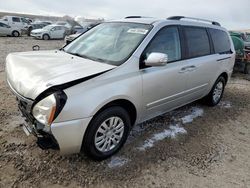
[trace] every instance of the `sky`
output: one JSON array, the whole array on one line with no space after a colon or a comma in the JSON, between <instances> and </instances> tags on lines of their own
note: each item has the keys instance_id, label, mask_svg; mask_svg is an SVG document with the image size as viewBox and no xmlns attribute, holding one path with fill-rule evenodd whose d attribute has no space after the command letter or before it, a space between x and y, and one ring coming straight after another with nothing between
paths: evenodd
<instances>
[{"instance_id":1,"label":"sky","mask_svg":"<svg viewBox=\"0 0 250 188\"><path fill-rule=\"evenodd\" d=\"M173 0L154 0L150 1L144 0L81 0L0 0L0 11L1 11L36 14L45 15L56 15L61 16L65 15L76 16L81 16L89 18L119 19L129 15L138 15L162 18L166 18L170 16L182 15L186 16L195 17L213 20L220 22L222 26L226 27L228 29L250 29L250 0Z\"/></svg>"}]
</instances>

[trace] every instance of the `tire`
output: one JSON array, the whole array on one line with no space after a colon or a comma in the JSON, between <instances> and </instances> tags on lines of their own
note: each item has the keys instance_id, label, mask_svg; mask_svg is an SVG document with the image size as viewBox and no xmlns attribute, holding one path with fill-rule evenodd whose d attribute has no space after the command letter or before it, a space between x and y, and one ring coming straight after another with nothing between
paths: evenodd
<instances>
[{"instance_id":1,"label":"tire","mask_svg":"<svg viewBox=\"0 0 250 188\"><path fill-rule=\"evenodd\" d=\"M250 63L245 63L244 74L250 74Z\"/></svg>"},{"instance_id":2,"label":"tire","mask_svg":"<svg viewBox=\"0 0 250 188\"><path fill-rule=\"evenodd\" d=\"M120 150L126 141L130 131L131 123L129 115L127 111L121 107L117 106L112 107L108 108L96 115L91 122L88 127L83 140L82 149L87 156L93 159L98 161L106 159ZM108 125L112 124L112 119L114 128L110 130L108 127ZM106 130L105 126L104 122L106 122ZM108 146L110 142L110 148ZM113 132L116 131L116 133Z\"/></svg>"},{"instance_id":3,"label":"tire","mask_svg":"<svg viewBox=\"0 0 250 188\"><path fill-rule=\"evenodd\" d=\"M12 32L12 36L15 37L19 37L20 35L21 34L17 31L15 30Z\"/></svg>"},{"instance_id":4,"label":"tire","mask_svg":"<svg viewBox=\"0 0 250 188\"><path fill-rule=\"evenodd\" d=\"M211 106L215 106L220 102L222 98L224 93L224 89L226 84L226 81L224 77L222 76L220 76L216 81L210 92L203 100L207 105Z\"/></svg>"},{"instance_id":5,"label":"tire","mask_svg":"<svg viewBox=\"0 0 250 188\"><path fill-rule=\"evenodd\" d=\"M50 38L51 37L47 34L44 34L42 37L43 40L49 40Z\"/></svg>"},{"instance_id":6,"label":"tire","mask_svg":"<svg viewBox=\"0 0 250 188\"><path fill-rule=\"evenodd\" d=\"M34 29L31 27L29 27L27 31L27 36L30 36L31 35L31 31Z\"/></svg>"}]
</instances>

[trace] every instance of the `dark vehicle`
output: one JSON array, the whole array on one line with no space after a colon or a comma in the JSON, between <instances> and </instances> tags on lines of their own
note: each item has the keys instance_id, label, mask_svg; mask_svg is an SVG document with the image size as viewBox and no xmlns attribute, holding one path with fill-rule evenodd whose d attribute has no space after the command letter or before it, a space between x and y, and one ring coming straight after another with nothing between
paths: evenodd
<instances>
[{"instance_id":1,"label":"dark vehicle","mask_svg":"<svg viewBox=\"0 0 250 188\"><path fill-rule=\"evenodd\" d=\"M72 29L72 34L81 33L85 32L86 30L87 32L87 28L85 28L81 26L74 26Z\"/></svg>"}]
</instances>

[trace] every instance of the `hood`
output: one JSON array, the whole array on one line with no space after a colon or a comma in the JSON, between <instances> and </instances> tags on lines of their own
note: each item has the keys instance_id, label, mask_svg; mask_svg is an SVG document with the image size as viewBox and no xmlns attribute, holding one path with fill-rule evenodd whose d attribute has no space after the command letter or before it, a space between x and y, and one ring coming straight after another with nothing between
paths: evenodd
<instances>
[{"instance_id":1,"label":"hood","mask_svg":"<svg viewBox=\"0 0 250 188\"><path fill-rule=\"evenodd\" d=\"M43 29L35 29L31 31L34 33L40 33L46 31Z\"/></svg>"},{"instance_id":2,"label":"hood","mask_svg":"<svg viewBox=\"0 0 250 188\"><path fill-rule=\"evenodd\" d=\"M34 99L40 94L47 89L53 86L63 84L80 79L110 70L116 67L115 66L97 62L79 57L71 55L62 51L44 51L13 53L9 54L6 59L6 68L7 80L13 89L18 93L23 96L27 98Z\"/></svg>"}]
</instances>

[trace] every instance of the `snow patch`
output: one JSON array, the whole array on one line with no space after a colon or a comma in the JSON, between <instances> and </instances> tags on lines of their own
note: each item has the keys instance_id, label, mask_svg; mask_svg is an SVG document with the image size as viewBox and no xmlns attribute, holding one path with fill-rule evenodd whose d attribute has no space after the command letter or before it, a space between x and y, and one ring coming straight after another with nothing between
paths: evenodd
<instances>
[{"instance_id":1,"label":"snow patch","mask_svg":"<svg viewBox=\"0 0 250 188\"><path fill-rule=\"evenodd\" d=\"M181 118L182 123L184 124L191 123L195 118L200 117L203 115L204 111L204 110L198 107L193 107L191 110L191 114L185 116Z\"/></svg>"},{"instance_id":2,"label":"snow patch","mask_svg":"<svg viewBox=\"0 0 250 188\"><path fill-rule=\"evenodd\" d=\"M186 134L187 132L182 126L181 128L178 124L176 125L172 125L168 128L170 129L166 129L159 133L154 134L150 139L145 140L143 145L137 149L141 150L144 150L148 148L150 148L154 146L155 142L163 140L166 138L174 138L179 134Z\"/></svg>"},{"instance_id":3,"label":"snow patch","mask_svg":"<svg viewBox=\"0 0 250 188\"><path fill-rule=\"evenodd\" d=\"M225 108L231 108L232 106L231 102L229 101L221 101L219 104L220 107Z\"/></svg>"},{"instance_id":4,"label":"snow patch","mask_svg":"<svg viewBox=\"0 0 250 188\"><path fill-rule=\"evenodd\" d=\"M129 160L125 158L121 157L111 157L111 161L108 163L108 167L111 168L121 167L126 164Z\"/></svg>"}]
</instances>

